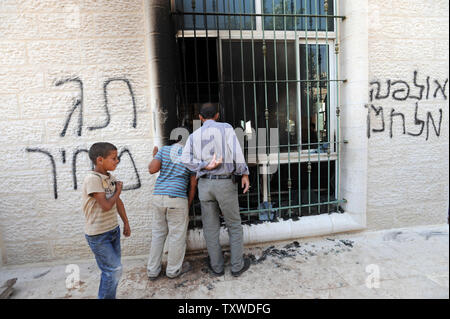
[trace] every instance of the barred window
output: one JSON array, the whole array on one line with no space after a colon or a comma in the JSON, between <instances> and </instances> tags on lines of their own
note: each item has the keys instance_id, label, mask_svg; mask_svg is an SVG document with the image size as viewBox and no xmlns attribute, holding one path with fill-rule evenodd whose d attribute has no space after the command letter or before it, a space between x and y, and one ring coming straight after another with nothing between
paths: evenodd
<instances>
[{"instance_id":1,"label":"barred window","mask_svg":"<svg viewBox=\"0 0 450 319\"><path fill-rule=\"evenodd\" d=\"M221 108L220 121L228 122L245 135L243 147L250 170L251 192L238 195L243 221L250 223L279 219L295 219L304 216L341 211L339 195L339 127L337 58L335 50L338 18L333 0L174 0L172 8L177 31L177 40L179 51L179 103L180 125L193 128L192 121L198 119L199 104L207 101L219 103ZM267 144L255 152L252 148L252 139L261 140L259 129L276 129L276 141L267 135ZM200 226L200 206L197 202L191 210L191 228ZM269 171L263 169L269 165L273 168Z\"/></svg>"}]
</instances>

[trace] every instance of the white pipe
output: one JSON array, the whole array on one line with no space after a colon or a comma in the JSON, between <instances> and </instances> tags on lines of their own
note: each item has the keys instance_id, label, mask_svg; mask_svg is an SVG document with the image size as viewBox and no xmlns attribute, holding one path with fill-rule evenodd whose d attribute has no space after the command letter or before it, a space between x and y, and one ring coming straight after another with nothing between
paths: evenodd
<instances>
[{"instance_id":1,"label":"white pipe","mask_svg":"<svg viewBox=\"0 0 450 319\"><path fill-rule=\"evenodd\" d=\"M244 245L248 245L266 242L279 241L295 239L306 237L329 235L335 233L350 231L361 230L366 227L358 223L348 213L333 213L329 215L327 214L301 217L298 221L289 220L276 222L266 222L261 224L251 225L243 225L243 229ZM187 251L194 251L206 249L206 244L203 235L203 229L194 229L188 231L187 242ZM223 227L220 228L220 242L222 246L229 246L229 239L227 230Z\"/></svg>"}]
</instances>

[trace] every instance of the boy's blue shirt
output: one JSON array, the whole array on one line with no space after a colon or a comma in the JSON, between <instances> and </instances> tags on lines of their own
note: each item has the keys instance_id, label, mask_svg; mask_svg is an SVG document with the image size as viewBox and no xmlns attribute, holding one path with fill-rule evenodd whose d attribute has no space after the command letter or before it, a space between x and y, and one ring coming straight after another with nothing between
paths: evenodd
<instances>
[{"instance_id":1,"label":"boy's blue shirt","mask_svg":"<svg viewBox=\"0 0 450 319\"><path fill-rule=\"evenodd\" d=\"M188 198L187 191L191 174L181 161L181 157L183 149L182 145L176 144L169 146L163 146L158 152L154 158L161 161L160 175L158 177L155 185L153 195L165 195L184 198Z\"/></svg>"}]
</instances>

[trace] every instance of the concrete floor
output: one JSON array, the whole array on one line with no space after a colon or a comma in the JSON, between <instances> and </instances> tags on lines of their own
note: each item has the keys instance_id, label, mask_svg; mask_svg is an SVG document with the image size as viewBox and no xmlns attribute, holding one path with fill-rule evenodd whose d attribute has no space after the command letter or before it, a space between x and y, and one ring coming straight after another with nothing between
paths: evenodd
<instances>
[{"instance_id":1,"label":"concrete floor","mask_svg":"<svg viewBox=\"0 0 450 319\"><path fill-rule=\"evenodd\" d=\"M239 278L235 278L230 275L229 265L226 266L225 275L217 278L210 275L203 260L206 255L191 255L186 257L193 266L193 270L175 279L162 278L153 282L146 278L146 268L147 256L130 257L122 259L124 270L118 289L117 298L181 298L185 299L238 298L250 299L271 298L312 298L359 298L363 299L384 298L449 298L449 225L435 225L370 232L363 232L311 238L246 247L245 252L252 260L251 268ZM77 265L80 271L80 286L68 289L66 285L67 277L72 271L67 267L68 263L50 264L38 264L18 266L5 266L0 269L0 283L14 277L18 278L12 298L96 298L99 282L100 272L93 260L70 262ZM229 259L228 252L224 258Z\"/></svg>"}]
</instances>

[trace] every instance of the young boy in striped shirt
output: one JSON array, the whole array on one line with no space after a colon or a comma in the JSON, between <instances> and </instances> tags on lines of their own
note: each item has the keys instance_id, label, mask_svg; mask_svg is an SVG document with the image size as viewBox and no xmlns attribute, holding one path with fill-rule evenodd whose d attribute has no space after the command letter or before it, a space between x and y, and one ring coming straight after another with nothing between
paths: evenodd
<instances>
[{"instance_id":1,"label":"young boy in striped shirt","mask_svg":"<svg viewBox=\"0 0 450 319\"><path fill-rule=\"evenodd\" d=\"M149 170L150 174L160 172L155 185L151 203L153 211L152 232L152 239L150 253L147 268L147 273L150 280L156 280L161 274L161 263L164 245L167 235L168 237L168 256L166 272L167 277L171 278L175 278L188 271L193 267L187 262L183 262L185 254L186 244L186 238L188 222L188 213L196 192L197 182L195 175L191 175L190 170L186 168L180 160L183 149L182 145L178 143L164 146L160 150L155 146L153 153L154 158L149 165ZM190 184L189 195L187 189Z\"/></svg>"}]
</instances>

